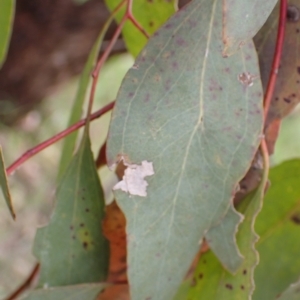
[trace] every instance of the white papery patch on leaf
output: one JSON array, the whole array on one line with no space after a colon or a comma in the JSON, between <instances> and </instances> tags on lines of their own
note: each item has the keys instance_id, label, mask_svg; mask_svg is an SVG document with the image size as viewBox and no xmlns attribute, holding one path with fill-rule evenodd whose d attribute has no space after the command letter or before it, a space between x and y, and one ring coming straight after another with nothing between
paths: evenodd
<instances>
[{"instance_id":1,"label":"white papery patch on leaf","mask_svg":"<svg viewBox=\"0 0 300 300\"><path fill-rule=\"evenodd\" d=\"M124 173L122 180L116 184L112 189L115 190L121 189L122 191L127 192L132 195L135 195L143 197L147 197L147 188L148 184L144 177L154 175L153 163L146 161L142 161L141 165L131 164L126 163L123 158L124 165L128 167L127 168Z\"/></svg>"}]
</instances>

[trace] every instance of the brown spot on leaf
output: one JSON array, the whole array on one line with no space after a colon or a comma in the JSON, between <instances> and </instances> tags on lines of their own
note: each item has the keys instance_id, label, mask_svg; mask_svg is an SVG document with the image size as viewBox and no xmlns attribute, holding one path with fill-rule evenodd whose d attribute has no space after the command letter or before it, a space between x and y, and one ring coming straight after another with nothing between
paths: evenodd
<instances>
[{"instance_id":1,"label":"brown spot on leaf","mask_svg":"<svg viewBox=\"0 0 300 300\"><path fill-rule=\"evenodd\" d=\"M87 208L84 210L87 212L91 211Z\"/></svg>"},{"instance_id":2,"label":"brown spot on leaf","mask_svg":"<svg viewBox=\"0 0 300 300\"><path fill-rule=\"evenodd\" d=\"M299 21L300 16L300 12L298 7L294 5L289 5L287 9L287 15L286 15L288 23L289 22L295 22Z\"/></svg>"},{"instance_id":3,"label":"brown spot on leaf","mask_svg":"<svg viewBox=\"0 0 300 300\"><path fill-rule=\"evenodd\" d=\"M247 270L245 268L243 271L243 275L246 275L247 274Z\"/></svg>"},{"instance_id":4,"label":"brown spot on leaf","mask_svg":"<svg viewBox=\"0 0 300 300\"><path fill-rule=\"evenodd\" d=\"M80 227L84 227L84 224L82 223L81 222Z\"/></svg>"},{"instance_id":5,"label":"brown spot on leaf","mask_svg":"<svg viewBox=\"0 0 300 300\"><path fill-rule=\"evenodd\" d=\"M232 290L233 288L234 287L230 284L226 284L225 287L228 289Z\"/></svg>"},{"instance_id":6,"label":"brown spot on leaf","mask_svg":"<svg viewBox=\"0 0 300 300\"><path fill-rule=\"evenodd\" d=\"M291 99L287 98L283 98L284 102L289 103L291 103Z\"/></svg>"},{"instance_id":7,"label":"brown spot on leaf","mask_svg":"<svg viewBox=\"0 0 300 300\"><path fill-rule=\"evenodd\" d=\"M198 278L201 279L203 278L203 273L199 273Z\"/></svg>"},{"instance_id":8,"label":"brown spot on leaf","mask_svg":"<svg viewBox=\"0 0 300 300\"><path fill-rule=\"evenodd\" d=\"M296 214L292 216L291 219L295 224L300 225L300 215L298 214Z\"/></svg>"},{"instance_id":9,"label":"brown spot on leaf","mask_svg":"<svg viewBox=\"0 0 300 300\"><path fill-rule=\"evenodd\" d=\"M246 288L242 285L241 284L241 289L244 290Z\"/></svg>"},{"instance_id":10,"label":"brown spot on leaf","mask_svg":"<svg viewBox=\"0 0 300 300\"><path fill-rule=\"evenodd\" d=\"M83 242L83 244L82 244L85 250L86 248L87 250L88 244L87 242Z\"/></svg>"},{"instance_id":11,"label":"brown spot on leaf","mask_svg":"<svg viewBox=\"0 0 300 300\"><path fill-rule=\"evenodd\" d=\"M152 21L150 21L149 24L150 27L153 27L154 26L154 22Z\"/></svg>"}]
</instances>

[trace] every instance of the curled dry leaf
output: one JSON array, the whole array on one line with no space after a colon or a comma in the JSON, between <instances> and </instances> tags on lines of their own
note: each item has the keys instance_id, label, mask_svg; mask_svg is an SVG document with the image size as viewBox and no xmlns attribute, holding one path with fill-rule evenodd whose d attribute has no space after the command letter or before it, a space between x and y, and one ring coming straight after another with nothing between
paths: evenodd
<instances>
[{"instance_id":1,"label":"curled dry leaf","mask_svg":"<svg viewBox=\"0 0 300 300\"><path fill-rule=\"evenodd\" d=\"M108 240L110 244L110 258L109 269L108 282L122 282L127 281L126 270L126 254L127 256L126 247L126 235L125 231L126 221L124 215L117 205L115 201L106 207L106 213L105 217L103 221L103 232L105 236Z\"/></svg>"}]
</instances>

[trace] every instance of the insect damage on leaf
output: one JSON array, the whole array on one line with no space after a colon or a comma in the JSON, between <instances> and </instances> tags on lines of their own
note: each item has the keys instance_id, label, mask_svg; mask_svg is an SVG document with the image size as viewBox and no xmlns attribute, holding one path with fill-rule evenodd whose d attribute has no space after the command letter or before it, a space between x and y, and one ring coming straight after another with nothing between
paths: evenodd
<instances>
[{"instance_id":1,"label":"insect damage on leaf","mask_svg":"<svg viewBox=\"0 0 300 300\"><path fill-rule=\"evenodd\" d=\"M238 75L238 79L243 85L248 86L249 86L249 87L253 85L253 80L259 77L253 75L248 72L244 72Z\"/></svg>"},{"instance_id":2,"label":"insect damage on leaf","mask_svg":"<svg viewBox=\"0 0 300 300\"><path fill-rule=\"evenodd\" d=\"M154 175L153 164L152 162L142 161L141 165L131 164L127 163L124 159L124 157L120 158L122 159L124 165L127 166L123 176L122 181L118 182L113 188L114 191L120 189L123 191L127 192L132 195L135 195L143 197L147 197L147 191L146 191L148 184L144 177Z\"/></svg>"}]
</instances>

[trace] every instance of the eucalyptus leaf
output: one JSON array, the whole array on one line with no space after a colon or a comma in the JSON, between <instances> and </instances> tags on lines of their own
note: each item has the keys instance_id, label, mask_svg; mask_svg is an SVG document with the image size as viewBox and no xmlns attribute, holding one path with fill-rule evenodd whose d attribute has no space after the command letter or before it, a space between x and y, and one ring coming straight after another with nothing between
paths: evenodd
<instances>
[{"instance_id":1,"label":"eucalyptus leaf","mask_svg":"<svg viewBox=\"0 0 300 300\"><path fill-rule=\"evenodd\" d=\"M15 0L1 0L0 9L0 68L1 68L5 60L7 53L9 45L11 35L12 31L14 15L15 11Z\"/></svg>"},{"instance_id":2,"label":"eucalyptus leaf","mask_svg":"<svg viewBox=\"0 0 300 300\"><path fill-rule=\"evenodd\" d=\"M17 218L16 217L15 213L13 208L12 201L10 193L8 184L6 171L4 161L2 150L2 148L0 145L0 186L2 190L2 192L8 208L13 219Z\"/></svg>"},{"instance_id":3,"label":"eucalyptus leaf","mask_svg":"<svg viewBox=\"0 0 300 300\"><path fill-rule=\"evenodd\" d=\"M90 53L82 73L80 79L77 92L68 123L68 127L72 125L77 121L78 121L82 113L82 108L85 98L89 83L91 78L91 74L96 62L103 39L113 19L112 15L106 22L97 39ZM60 179L62 175L65 171L72 158L72 154L74 150L78 134L78 130L65 137L60 162L59 166L58 179Z\"/></svg>"},{"instance_id":4,"label":"eucalyptus leaf","mask_svg":"<svg viewBox=\"0 0 300 300\"><path fill-rule=\"evenodd\" d=\"M252 39L259 30L263 25L271 13L274 7L278 0L246 0L242 1L230 0L223 0L223 19L224 25L223 29L224 45L224 55L230 55L234 53L250 39Z\"/></svg>"},{"instance_id":5,"label":"eucalyptus leaf","mask_svg":"<svg viewBox=\"0 0 300 300\"><path fill-rule=\"evenodd\" d=\"M35 290L29 294L29 295L21 299L26 300L42 300L40 299L47 300L96 300L97 295L108 285L100 283L101 284L86 284L69 286L49 288L44 288Z\"/></svg>"},{"instance_id":6,"label":"eucalyptus leaf","mask_svg":"<svg viewBox=\"0 0 300 300\"><path fill-rule=\"evenodd\" d=\"M299 184L300 172L300 160L291 160L273 168L270 172L270 179L271 185L266 194L264 201L264 207L257 219L255 227L256 231L260 235L260 239L257 244L257 249L260 255L260 262L255 271L255 276L256 288L253 296L253 300L269 299L275 299L278 295L282 293L293 283L297 281L300 276L300 262L299 258L300 248L300 242L299 238L300 230L300 188Z\"/></svg>"},{"instance_id":7,"label":"eucalyptus leaf","mask_svg":"<svg viewBox=\"0 0 300 300\"><path fill-rule=\"evenodd\" d=\"M58 188L56 197L57 201L53 215L48 225L40 229L38 229L34 245L34 253L41 263L39 286L51 287L94 282L105 281L107 277L109 254L108 243L102 233L101 226L101 222L104 216L104 198L103 193L95 166L88 136L85 134L77 153L73 158L66 172L62 178Z\"/></svg>"},{"instance_id":8,"label":"eucalyptus leaf","mask_svg":"<svg viewBox=\"0 0 300 300\"><path fill-rule=\"evenodd\" d=\"M291 112L300 101L300 94L299 90L300 84L300 58L299 54L300 48L300 0L290 0L288 7L287 18L285 32L285 36L280 66L277 77L275 88L270 107L266 126L276 119L281 119ZM264 88L266 90L271 70L277 37L277 31L279 15L279 4L278 4L265 24L256 36L254 40L258 52L261 71L261 77Z\"/></svg>"},{"instance_id":9,"label":"eucalyptus leaf","mask_svg":"<svg viewBox=\"0 0 300 300\"><path fill-rule=\"evenodd\" d=\"M243 257L240 252L236 243L236 233L238 224L242 221L241 215L237 214L232 204L230 208L225 216L217 226L213 227L206 233L205 237L208 244L210 248L218 258L226 269L232 273L235 273L243 262Z\"/></svg>"},{"instance_id":10,"label":"eucalyptus leaf","mask_svg":"<svg viewBox=\"0 0 300 300\"><path fill-rule=\"evenodd\" d=\"M281 300L299 300L300 296L300 281L298 281L298 282L291 285L287 290L283 292L280 296L276 297L276 299Z\"/></svg>"},{"instance_id":11,"label":"eucalyptus leaf","mask_svg":"<svg viewBox=\"0 0 300 300\"><path fill-rule=\"evenodd\" d=\"M255 247L258 237L254 230L255 220L262 207L262 202L264 194L264 190L268 179L268 170L264 170L263 180L261 181L260 185L256 191L248 196L244 201L244 214L245 218L239 229L237 236L237 242L244 259L240 267L237 271L235 275L228 273L217 260L211 251L206 253L201 256L194 275L194 283L190 290L188 297L189 300L203 299L220 300L246 300L251 299L255 287L253 278L254 276L254 269L258 263L259 258L258 253ZM259 298L262 299L270 299L268 298Z\"/></svg>"},{"instance_id":12,"label":"eucalyptus leaf","mask_svg":"<svg viewBox=\"0 0 300 300\"><path fill-rule=\"evenodd\" d=\"M251 41L234 56L227 58L222 57L223 42L222 37L222 0L205 0L192 2L169 19L167 23L150 38L149 42L125 77L117 98L110 127L107 145L107 159L110 167L122 159L128 170L123 179L115 188L115 196L127 219L128 251L128 269L132 299L171 299L175 293L199 247L206 232L212 227L218 224L227 212L239 181L247 171L259 144L262 127L262 93L256 52Z\"/></svg>"}]
</instances>

